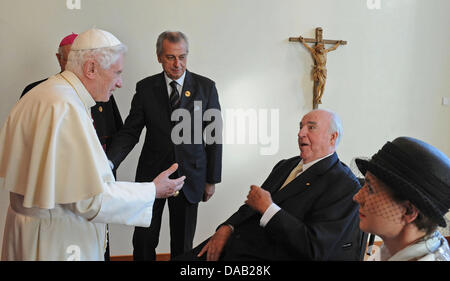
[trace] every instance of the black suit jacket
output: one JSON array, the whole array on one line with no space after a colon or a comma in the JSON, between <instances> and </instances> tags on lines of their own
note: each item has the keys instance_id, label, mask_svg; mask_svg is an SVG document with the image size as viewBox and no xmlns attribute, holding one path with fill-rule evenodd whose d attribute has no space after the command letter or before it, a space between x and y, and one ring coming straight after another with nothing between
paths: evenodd
<instances>
[{"instance_id":1,"label":"black suit jacket","mask_svg":"<svg viewBox=\"0 0 450 281\"><path fill-rule=\"evenodd\" d=\"M123 128L114 138L107 155L116 167L121 163L139 140L142 129L146 127L145 141L139 159L136 175L136 182L152 181L158 174L172 165L175 160L179 165L177 176L185 175L186 179L182 190L190 203L197 203L202 200L206 182L213 184L221 182L222 143L207 144L202 136L199 143L194 143L194 126L198 126L201 133L210 123L218 121L221 125L222 120L202 121L203 113L209 109L220 109L219 101L215 83L209 79L186 70L185 78L180 96L180 108L185 109L190 113L191 121L191 132L187 132L183 130L183 134L191 134L191 143L174 144L171 137L172 127L170 106L164 72L146 78L138 82L136 86L136 93L133 98L129 115L126 119ZM199 121L194 125L194 117L200 117ZM215 132L221 135L221 127L219 132Z\"/></svg>"},{"instance_id":2,"label":"black suit jacket","mask_svg":"<svg viewBox=\"0 0 450 281\"><path fill-rule=\"evenodd\" d=\"M358 260L360 252L359 207L352 199L353 195L359 190L360 186L357 180L346 165L339 161L336 152L334 154L316 163L279 191L279 189L291 171L301 161L300 157L279 161L261 187L271 192L273 202L282 208L272 218L264 228L258 225L262 215L245 204L223 224L232 224L235 229L224 250L224 260Z\"/></svg>"}]
</instances>

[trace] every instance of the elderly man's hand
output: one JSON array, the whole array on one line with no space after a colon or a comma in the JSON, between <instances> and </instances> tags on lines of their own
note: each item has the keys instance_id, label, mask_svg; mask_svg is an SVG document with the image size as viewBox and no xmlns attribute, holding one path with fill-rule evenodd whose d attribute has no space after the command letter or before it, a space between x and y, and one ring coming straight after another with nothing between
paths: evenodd
<instances>
[{"instance_id":1,"label":"elderly man's hand","mask_svg":"<svg viewBox=\"0 0 450 281\"><path fill-rule=\"evenodd\" d=\"M272 203L272 199L270 193L260 187L253 185L250 187L250 191L245 202L248 205L262 214L263 214Z\"/></svg>"},{"instance_id":2,"label":"elderly man's hand","mask_svg":"<svg viewBox=\"0 0 450 281\"><path fill-rule=\"evenodd\" d=\"M175 163L168 169L160 173L153 181L155 185L156 189L156 198L166 198L174 195L177 191L181 189L184 183L185 176L175 179L169 179L169 176L177 170L178 164Z\"/></svg>"},{"instance_id":3,"label":"elderly man's hand","mask_svg":"<svg viewBox=\"0 0 450 281\"><path fill-rule=\"evenodd\" d=\"M209 261L218 261L225 245L226 243L233 231L231 227L227 225L222 225L209 240L205 246L202 249L197 256L197 257L201 257L205 252L207 253L206 260Z\"/></svg>"}]
</instances>

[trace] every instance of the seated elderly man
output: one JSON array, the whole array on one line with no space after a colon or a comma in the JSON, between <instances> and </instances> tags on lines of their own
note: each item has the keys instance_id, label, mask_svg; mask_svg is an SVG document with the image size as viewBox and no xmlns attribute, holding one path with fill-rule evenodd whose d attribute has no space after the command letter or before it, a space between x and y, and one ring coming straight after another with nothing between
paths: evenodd
<instances>
[{"instance_id":1,"label":"seated elderly man","mask_svg":"<svg viewBox=\"0 0 450 281\"><path fill-rule=\"evenodd\" d=\"M77 37L73 43L65 71L50 78L32 89L14 107L0 132L0 187L10 191L10 205L7 213L2 251L2 260L104 260L106 223L147 226L151 221L153 203L155 199L169 196L181 188L185 177L172 180L168 178L177 168L176 163L149 183L116 182L103 149L98 139L92 122L90 108L95 105L95 101L108 101L113 91L123 85L121 75L126 47L110 33L99 29L90 29Z\"/></svg>"},{"instance_id":2,"label":"seated elderly man","mask_svg":"<svg viewBox=\"0 0 450 281\"><path fill-rule=\"evenodd\" d=\"M302 118L298 134L299 156L281 161L277 164L261 187L251 186L246 203L226 221L220 225L213 236L190 252L178 257L177 260L186 260L205 259L209 261L275 260L359 260L361 234L358 228L358 206L351 200L360 187L359 183L348 167L339 160L335 150L342 134L342 130L338 116L331 112L323 110L313 110Z\"/></svg>"},{"instance_id":3,"label":"seated elderly man","mask_svg":"<svg viewBox=\"0 0 450 281\"><path fill-rule=\"evenodd\" d=\"M381 260L404 261L450 261L450 251L446 239L436 230L438 226L446 227L444 216L450 207L450 159L436 148L422 141L408 137L400 137L391 142L387 142L370 160L356 159L356 163L359 169L365 176L365 183L362 189L354 196L354 200L360 204L360 227L363 231L378 235L384 242L380 254Z\"/></svg>"}]
</instances>

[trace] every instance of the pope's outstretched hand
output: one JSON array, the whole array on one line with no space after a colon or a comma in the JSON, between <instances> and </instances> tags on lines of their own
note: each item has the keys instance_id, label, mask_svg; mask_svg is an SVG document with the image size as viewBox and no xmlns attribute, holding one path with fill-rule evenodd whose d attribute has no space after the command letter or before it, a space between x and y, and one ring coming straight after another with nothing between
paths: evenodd
<instances>
[{"instance_id":1,"label":"pope's outstretched hand","mask_svg":"<svg viewBox=\"0 0 450 281\"><path fill-rule=\"evenodd\" d=\"M156 189L156 198L166 198L172 196L178 192L182 187L184 183L185 176L180 177L176 179L169 179L169 176L177 170L178 164L175 163L170 167L166 170L160 173L153 181L155 185Z\"/></svg>"}]
</instances>

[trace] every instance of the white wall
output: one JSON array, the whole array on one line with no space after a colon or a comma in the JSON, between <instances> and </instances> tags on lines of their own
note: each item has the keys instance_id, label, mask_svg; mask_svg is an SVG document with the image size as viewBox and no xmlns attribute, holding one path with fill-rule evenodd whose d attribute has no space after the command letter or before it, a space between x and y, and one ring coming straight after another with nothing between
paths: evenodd
<instances>
[{"instance_id":1,"label":"white wall","mask_svg":"<svg viewBox=\"0 0 450 281\"><path fill-rule=\"evenodd\" d=\"M380 0L381 9L369 9L366 0L279 0L133 0L81 0L81 10L67 10L66 0L2 0L0 4L0 78L0 122L3 123L22 90L28 83L44 78L59 71L54 54L60 39L72 31L79 33L93 26L110 31L129 47L124 74L124 87L114 93L123 117L127 117L136 81L162 70L155 57L155 41L159 33L165 30L183 30L191 40L188 69L216 80L223 109L279 109L280 120L279 135L279 151L274 155L262 156L258 144L224 144L223 180L210 202L200 204L195 245L211 235L216 227L243 203L251 184L261 184L277 160L297 155L296 136L300 117L311 109L312 89L310 73L313 62L308 52L298 43L287 42L290 36L314 37L314 27L323 26L325 39L347 40L349 44L328 55L328 78L322 107L336 111L343 120L344 136L338 152L342 160L347 163L355 156L370 156L387 141L401 135L413 136L428 141L450 156L450 107L441 106L442 97L449 97L450 79L450 38L448 34L450 2L446 0ZM111 229L112 255L131 254L131 242L132 228L113 225ZM141 145L139 144L120 167L118 176L119 180L133 180ZM0 239L2 234L8 200L6 192L0 191ZM167 215L162 230L158 252L169 252Z\"/></svg>"}]
</instances>

